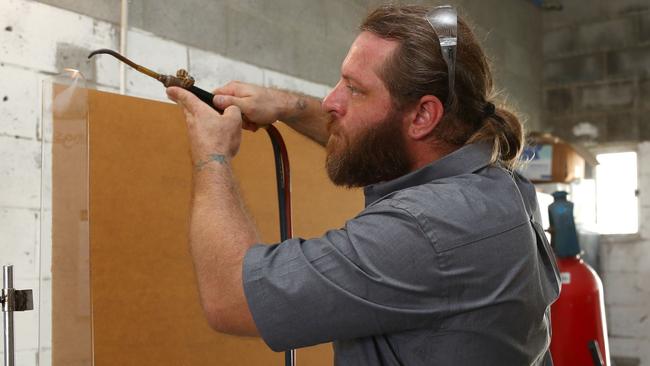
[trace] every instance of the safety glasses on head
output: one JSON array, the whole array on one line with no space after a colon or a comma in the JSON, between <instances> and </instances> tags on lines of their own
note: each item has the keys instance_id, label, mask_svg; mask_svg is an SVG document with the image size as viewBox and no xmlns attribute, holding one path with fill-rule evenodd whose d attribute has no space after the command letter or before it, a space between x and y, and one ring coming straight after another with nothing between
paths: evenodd
<instances>
[{"instance_id":1,"label":"safety glasses on head","mask_svg":"<svg viewBox=\"0 0 650 366\"><path fill-rule=\"evenodd\" d=\"M458 39L457 34L457 11L450 5L445 5L436 7L427 12L425 17L432 27L438 38L440 45L443 58L447 66L448 72L449 91L446 104L447 106L452 102L454 95L455 63L456 63L456 48Z\"/></svg>"}]
</instances>

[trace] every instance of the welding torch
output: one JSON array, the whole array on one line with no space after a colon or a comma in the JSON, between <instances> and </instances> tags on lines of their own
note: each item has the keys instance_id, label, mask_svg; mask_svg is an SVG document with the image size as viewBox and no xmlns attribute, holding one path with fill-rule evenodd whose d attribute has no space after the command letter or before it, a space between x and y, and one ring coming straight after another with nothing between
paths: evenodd
<instances>
[{"instance_id":1,"label":"welding torch","mask_svg":"<svg viewBox=\"0 0 650 366\"><path fill-rule=\"evenodd\" d=\"M276 173L276 182L278 197L280 236L282 242L292 237L290 173L289 162L286 146L278 130L272 125L267 125L265 129L270 138L273 147ZM161 82L166 87L177 86L189 91L205 103L209 105L220 113L224 112L213 105L214 94L194 86L195 79L189 75L187 71L183 69L179 69L175 76L171 75L162 75L135 63L115 51L108 49L99 49L89 54L88 59L98 54L107 54L112 56L130 66L136 70ZM295 350L290 350L285 352L285 366L296 366L296 354Z\"/></svg>"},{"instance_id":2,"label":"welding torch","mask_svg":"<svg viewBox=\"0 0 650 366\"><path fill-rule=\"evenodd\" d=\"M163 75L155 72L147 68L137 64L115 51L108 49L98 49L89 54L88 59L89 59L98 54L107 54L112 56L123 62L136 70L161 82L166 87L177 86L189 91L205 103L222 113L223 111L215 107L213 103L214 94L197 87L194 85L195 79L189 75L187 71L183 69L179 69L175 75Z\"/></svg>"}]
</instances>

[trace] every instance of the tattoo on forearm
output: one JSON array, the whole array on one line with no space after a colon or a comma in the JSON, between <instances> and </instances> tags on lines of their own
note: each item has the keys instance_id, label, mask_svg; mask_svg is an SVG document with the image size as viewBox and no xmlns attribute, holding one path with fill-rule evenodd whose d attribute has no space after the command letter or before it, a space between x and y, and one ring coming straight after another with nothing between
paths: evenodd
<instances>
[{"instance_id":1,"label":"tattoo on forearm","mask_svg":"<svg viewBox=\"0 0 650 366\"><path fill-rule=\"evenodd\" d=\"M299 97L297 101L296 102L295 108L299 110L300 111L304 111L307 107L308 104L306 99L303 97Z\"/></svg>"},{"instance_id":2,"label":"tattoo on forearm","mask_svg":"<svg viewBox=\"0 0 650 366\"><path fill-rule=\"evenodd\" d=\"M195 164L195 171L199 171L205 166L211 162L217 162L221 164L225 164L226 163L226 159L225 155L221 154L209 154L208 159L199 161Z\"/></svg>"}]
</instances>

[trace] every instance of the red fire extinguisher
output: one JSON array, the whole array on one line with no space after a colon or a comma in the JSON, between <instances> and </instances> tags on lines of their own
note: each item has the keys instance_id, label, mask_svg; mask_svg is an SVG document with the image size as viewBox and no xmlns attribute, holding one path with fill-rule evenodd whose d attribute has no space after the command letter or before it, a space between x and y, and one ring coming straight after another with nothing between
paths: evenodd
<instances>
[{"instance_id":1,"label":"red fire extinguisher","mask_svg":"<svg viewBox=\"0 0 650 366\"><path fill-rule=\"evenodd\" d=\"M550 228L553 248L556 254L561 277L562 286L559 299L551 306L552 337L550 349L553 361L555 366L578 366L587 365L610 366L609 350L604 305L603 287L600 278L592 268L580 258L580 252L573 214L573 204L566 199L567 192L553 192L555 200L549 207Z\"/></svg>"}]
</instances>

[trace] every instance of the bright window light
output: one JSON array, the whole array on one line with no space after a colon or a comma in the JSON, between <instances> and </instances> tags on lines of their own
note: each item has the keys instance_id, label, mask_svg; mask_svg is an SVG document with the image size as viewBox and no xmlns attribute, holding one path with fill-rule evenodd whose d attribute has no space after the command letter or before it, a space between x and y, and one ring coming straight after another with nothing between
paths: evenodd
<instances>
[{"instance_id":1,"label":"bright window light","mask_svg":"<svg viewBox=\"0 0 650 366\"><path fill-rule=\"evenodd\" d=\"M636 194L637 190L637 152L623 152L621 153L609 153L597 155L598 165L596 169L596 223L599 232L603 234L629 234L638 232L638 203Z\"/></svg>"}]
</instances>

